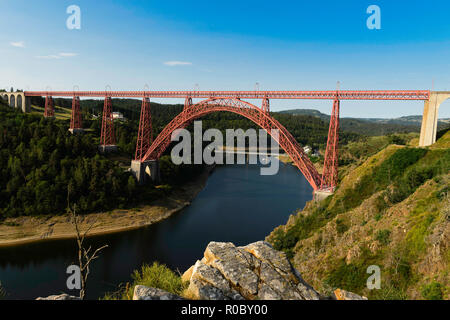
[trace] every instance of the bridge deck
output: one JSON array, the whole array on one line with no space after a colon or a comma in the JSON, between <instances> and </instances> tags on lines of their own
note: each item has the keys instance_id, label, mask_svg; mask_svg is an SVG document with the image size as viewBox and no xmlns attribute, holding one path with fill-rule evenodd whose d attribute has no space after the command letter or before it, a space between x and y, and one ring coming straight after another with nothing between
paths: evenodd
<instances>
[{"instance_id":1,"label":"bridge deck","mask_svg":"<svg viewBox=\"0 0 450 320\"><path fill-rule=\"evenodd\" d=\"M430 96L430 90L376 90L356 91L345 90L341 91L24 91L25 96L38 96L71 97L75 96L84 97L112 97L135 98L149 97L152 98L184 98L188 97L195 98L203 98L205 99L219 97L229 97L247 99L262 99L266 98L271 99L334 99L337 97L342 100L428 100Z\"/></svg>"}]
</instances>

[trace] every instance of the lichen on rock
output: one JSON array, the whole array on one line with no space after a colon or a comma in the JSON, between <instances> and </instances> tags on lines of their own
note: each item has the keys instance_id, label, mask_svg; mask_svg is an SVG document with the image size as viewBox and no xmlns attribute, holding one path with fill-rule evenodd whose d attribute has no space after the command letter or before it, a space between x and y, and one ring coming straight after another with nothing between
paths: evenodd
<instances>
[{"instance_id":1,"label":"lichen on rock","mask_svg":"<svg viewBox=\"0 0 450 320\"><path fill-rule=\"evenodd\" d=\"M183 298L174 294L168 292L157 288L153 288L141 285L136 285L134 289L133 300L183 300Z\"/></svg>"},{"instance_id":2,"label":"lichen on rock","mask_svg":"<svg viewBox=\"0 0 450 320\"><path fill-rule=\"evenodd\" d=\"M305 283L298 272L292 266L284 253L274 250L268 242L259 241L242 247L237 247L232 243L210 242L205 250L203 258L185 272L182 278L190 281L187 294L197 299L213 300L222 299L240 300L244 299L249 300L317 300L321 297L314 289Z\"/></svg>"}]
</instances>

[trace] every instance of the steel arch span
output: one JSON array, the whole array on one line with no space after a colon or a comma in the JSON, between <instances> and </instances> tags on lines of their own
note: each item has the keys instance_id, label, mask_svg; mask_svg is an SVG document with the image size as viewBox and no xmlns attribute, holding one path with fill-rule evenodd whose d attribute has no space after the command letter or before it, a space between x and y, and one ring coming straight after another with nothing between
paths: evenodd
<instances>
[{"instance_id":1,"label":"steel arch span","mask_svg":"<svg viewBox=\"0 0 450 320\"><path fill-rule=\"evenodd\" d=\"M250 120L265 130L271 135L271 129L279 129L279 138L272 136L280 146L291 158L315 191L321 187L322 178L313 165L301 146L284 126L266 112L251 103L236 98L222 97L214 97L195 104L191 104L191 100L187 98L183 111L172 120L163 130L153 142L145 154L141 161L152 160L157 160L169 145L171 141L171 136L173 131L180 128L185 128L190 122L207 114L220 111L226 111L238 114L243 116Z\"/></svg>"}]
</instances>

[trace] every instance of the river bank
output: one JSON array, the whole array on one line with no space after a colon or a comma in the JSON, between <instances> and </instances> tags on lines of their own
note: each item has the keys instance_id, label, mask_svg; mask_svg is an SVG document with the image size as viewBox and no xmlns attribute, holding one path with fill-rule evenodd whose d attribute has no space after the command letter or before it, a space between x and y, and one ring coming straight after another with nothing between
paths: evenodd
<instances>
[{"instance_id":1,"label":"river bank","mask_svg":"<svg viewBox=\"0 0 450 320\"><path fill-rule=\"evenodd\" d=\"M88 236L93 236L121 232L136 229L156 223L169 217L173 214L188 206L191 202L204 187L210 174L215 167L206 167L204 172L196 179L186 184L182 187L177 188L168 196L157 200L148 205L139 206L131 209L118 209L106 212L93 213L80 216L80 228L83 233L93 222L95 224L90 231ZM76 237L74 227L68 214L54 216L8 218L0 224L0 247L11 246L46 240L50 240L71 239Z\"/></svg>"}]
</instances>

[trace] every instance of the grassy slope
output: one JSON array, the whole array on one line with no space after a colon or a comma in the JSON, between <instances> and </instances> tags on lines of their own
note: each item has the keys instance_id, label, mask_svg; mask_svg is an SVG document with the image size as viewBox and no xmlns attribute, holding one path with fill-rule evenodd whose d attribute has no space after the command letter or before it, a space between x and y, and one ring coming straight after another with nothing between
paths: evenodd
<instances>
[{"instance_id":1,"label":"grassy slope","mask_svg":"<svg viewBox=\"0 0 450 320\"><path fill-rule=\"evenodd\" d=\"M364 143L366 155L374 154L368 158L363 156L353 161L342 170L340 186L333 196L320 203L309 203L305 209L290 217L288 223L275 229L267 238L276 248L287 252L295 266L300 270L306 281L326 293L338 287L366 295L374 299L397 299L450 298L450 255L449 248L450 228L449 224L450 202L448 187L450 183L450 130L434 145L428 148L416 148L409 146L389 145L385 147L385 138L372 138ZM369 276L366 272L367 267L373 264L380 266L382 283L380 290L367 290L366 281ZM353 156L357 146L351 144L342 151Z\"/></svg>"},{"instance_id":2,"label":"grassy slope","mask_svg":"<svg viewBox=\"0 0 450 320\"><path fill-rule=\"evenodd\" d=\"M55 106L55 118L59 120L70 120L71 116L71 109L64 108L57 106ZM31 114L36 114L43 115L45 110L44 109L46 108L42 108L38 106L33 105L32 107Z\"/></svg>"}]
</instances>

